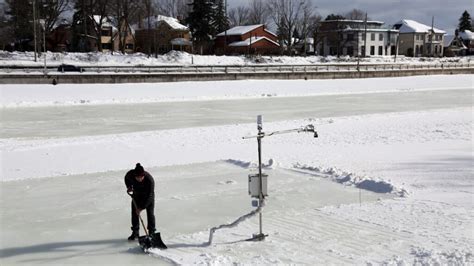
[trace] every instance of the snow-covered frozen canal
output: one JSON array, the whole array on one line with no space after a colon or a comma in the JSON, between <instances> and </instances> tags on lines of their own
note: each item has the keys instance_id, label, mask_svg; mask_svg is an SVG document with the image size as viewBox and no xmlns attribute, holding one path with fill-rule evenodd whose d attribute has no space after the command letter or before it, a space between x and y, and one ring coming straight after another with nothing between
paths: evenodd
<instances>
[{"instance_id":1,"label":"snow-covered frozen canal","mask_svg":"<svg viewBox=\"0 0 474 266\"><path fill-rule=\"evenodd\" d=\"M383 263L472 264L474 240L473 123L472 109L473 75L459 75L355 80L193 82L162 84L78 85L71 86L9 85L0 87L2 98L0 213L1 223L0 264L111 264L115 265L154 264L350 264ZM128 243L130 203L123 184L123 174L140 161L155 178L157 226L170 249L153 251L146 256L135 243ZM258 232L258 218L251 218L232 228L217 231L210 246L205 245L211 227L230 222L254 209L247 193L248 174L255 172L257 158L256 141L241 138L256 133L255 117L258 113L264 116L264 131L285 130L314 123L320 138L304 133L277 135L263 139L264 171L269 174L269 196L263 212L265 233L270 235L264 242L241 241Z\"/></svg>"}]
</instances>

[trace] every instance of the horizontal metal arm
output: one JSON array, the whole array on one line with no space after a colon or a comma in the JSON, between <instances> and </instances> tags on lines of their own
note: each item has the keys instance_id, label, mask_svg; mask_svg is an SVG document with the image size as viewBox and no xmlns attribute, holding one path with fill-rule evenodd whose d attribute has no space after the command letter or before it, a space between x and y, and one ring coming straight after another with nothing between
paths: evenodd
<instances>
[{"instance_id":1,"label":"horizontal metal arm","mask_svg":"<svg viewBox=\"0 0 474 266\"><path fill-rule=\"evenodd\" d=\"M314 129L314 125L311 124L307 125L307 126L299 128L286 130L276 131L268 133L261 132L261 134L252 136L248 136L242 137L243 139L258 138L263 138L263 137L275 135L296 132L300 133L301 132L310 132L315 133L315 137L318 135Z\"/></svg>"}]
</instances>

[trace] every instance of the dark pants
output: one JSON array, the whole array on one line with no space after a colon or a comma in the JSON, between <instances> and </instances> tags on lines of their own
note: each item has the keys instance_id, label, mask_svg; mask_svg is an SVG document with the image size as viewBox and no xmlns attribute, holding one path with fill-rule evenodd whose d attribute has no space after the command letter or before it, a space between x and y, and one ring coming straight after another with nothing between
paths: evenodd
<instances>
[{"instance_id":1,"label":"dark pants","mask_svg":"<svg viewBox=\"0 0 474 266\"><path fill-rule=\"evenodd\" d=\"M149 233L154 233L156 229L155 228L154 204L153 202L146 208L147 218L147 228ZM138 232L140 227L140 223L138 215L136 214L136 210L135 205L132 200L132 207L131 216L132 228L131 226L132 231Z\"/></svg>"}]
</instances>

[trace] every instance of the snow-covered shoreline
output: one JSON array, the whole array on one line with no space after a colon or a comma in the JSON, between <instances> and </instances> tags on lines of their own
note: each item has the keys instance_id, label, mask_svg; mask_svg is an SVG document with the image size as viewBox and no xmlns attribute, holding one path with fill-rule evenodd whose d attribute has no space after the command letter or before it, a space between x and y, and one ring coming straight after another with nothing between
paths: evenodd
<instances>
[{"instance_id":1,"label":"snow-covered shoreline","mask_svg":"<svg viewBox=\"0 0 474 266\"><path fill-rule=\"evenodd\" d=\"M62 106L82 105L119 104L130 104L164 102L220 100L245 99L275 97L300 97L311 96L395 92L408 92L434 90L473 89L474 75L437 75L435 76L420 76L400 78L380 78L336 80L253 80L231 81L187 82L164 83L124 84L90 84L86 86L79 84L39 85L19 85L5 84L0 87L0 108L23 107Z\"/></svg>"}]
</instances>

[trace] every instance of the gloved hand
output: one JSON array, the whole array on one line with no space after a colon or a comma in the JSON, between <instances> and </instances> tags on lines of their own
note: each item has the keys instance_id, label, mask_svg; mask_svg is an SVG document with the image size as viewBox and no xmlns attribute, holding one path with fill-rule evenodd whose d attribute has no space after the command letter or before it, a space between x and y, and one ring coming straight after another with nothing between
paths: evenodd
<instances>
[{"instance_id":1,"label":"gloved hand","mask_svg":"<svg viewBox=\"0 0 474 266\"><path fill-rule=\"evenodd\" d=\"M143 209L138 208L137 210L136 208L136 214L139 215L140 215L140 214Z\"/></svg>"}]
</instances>

